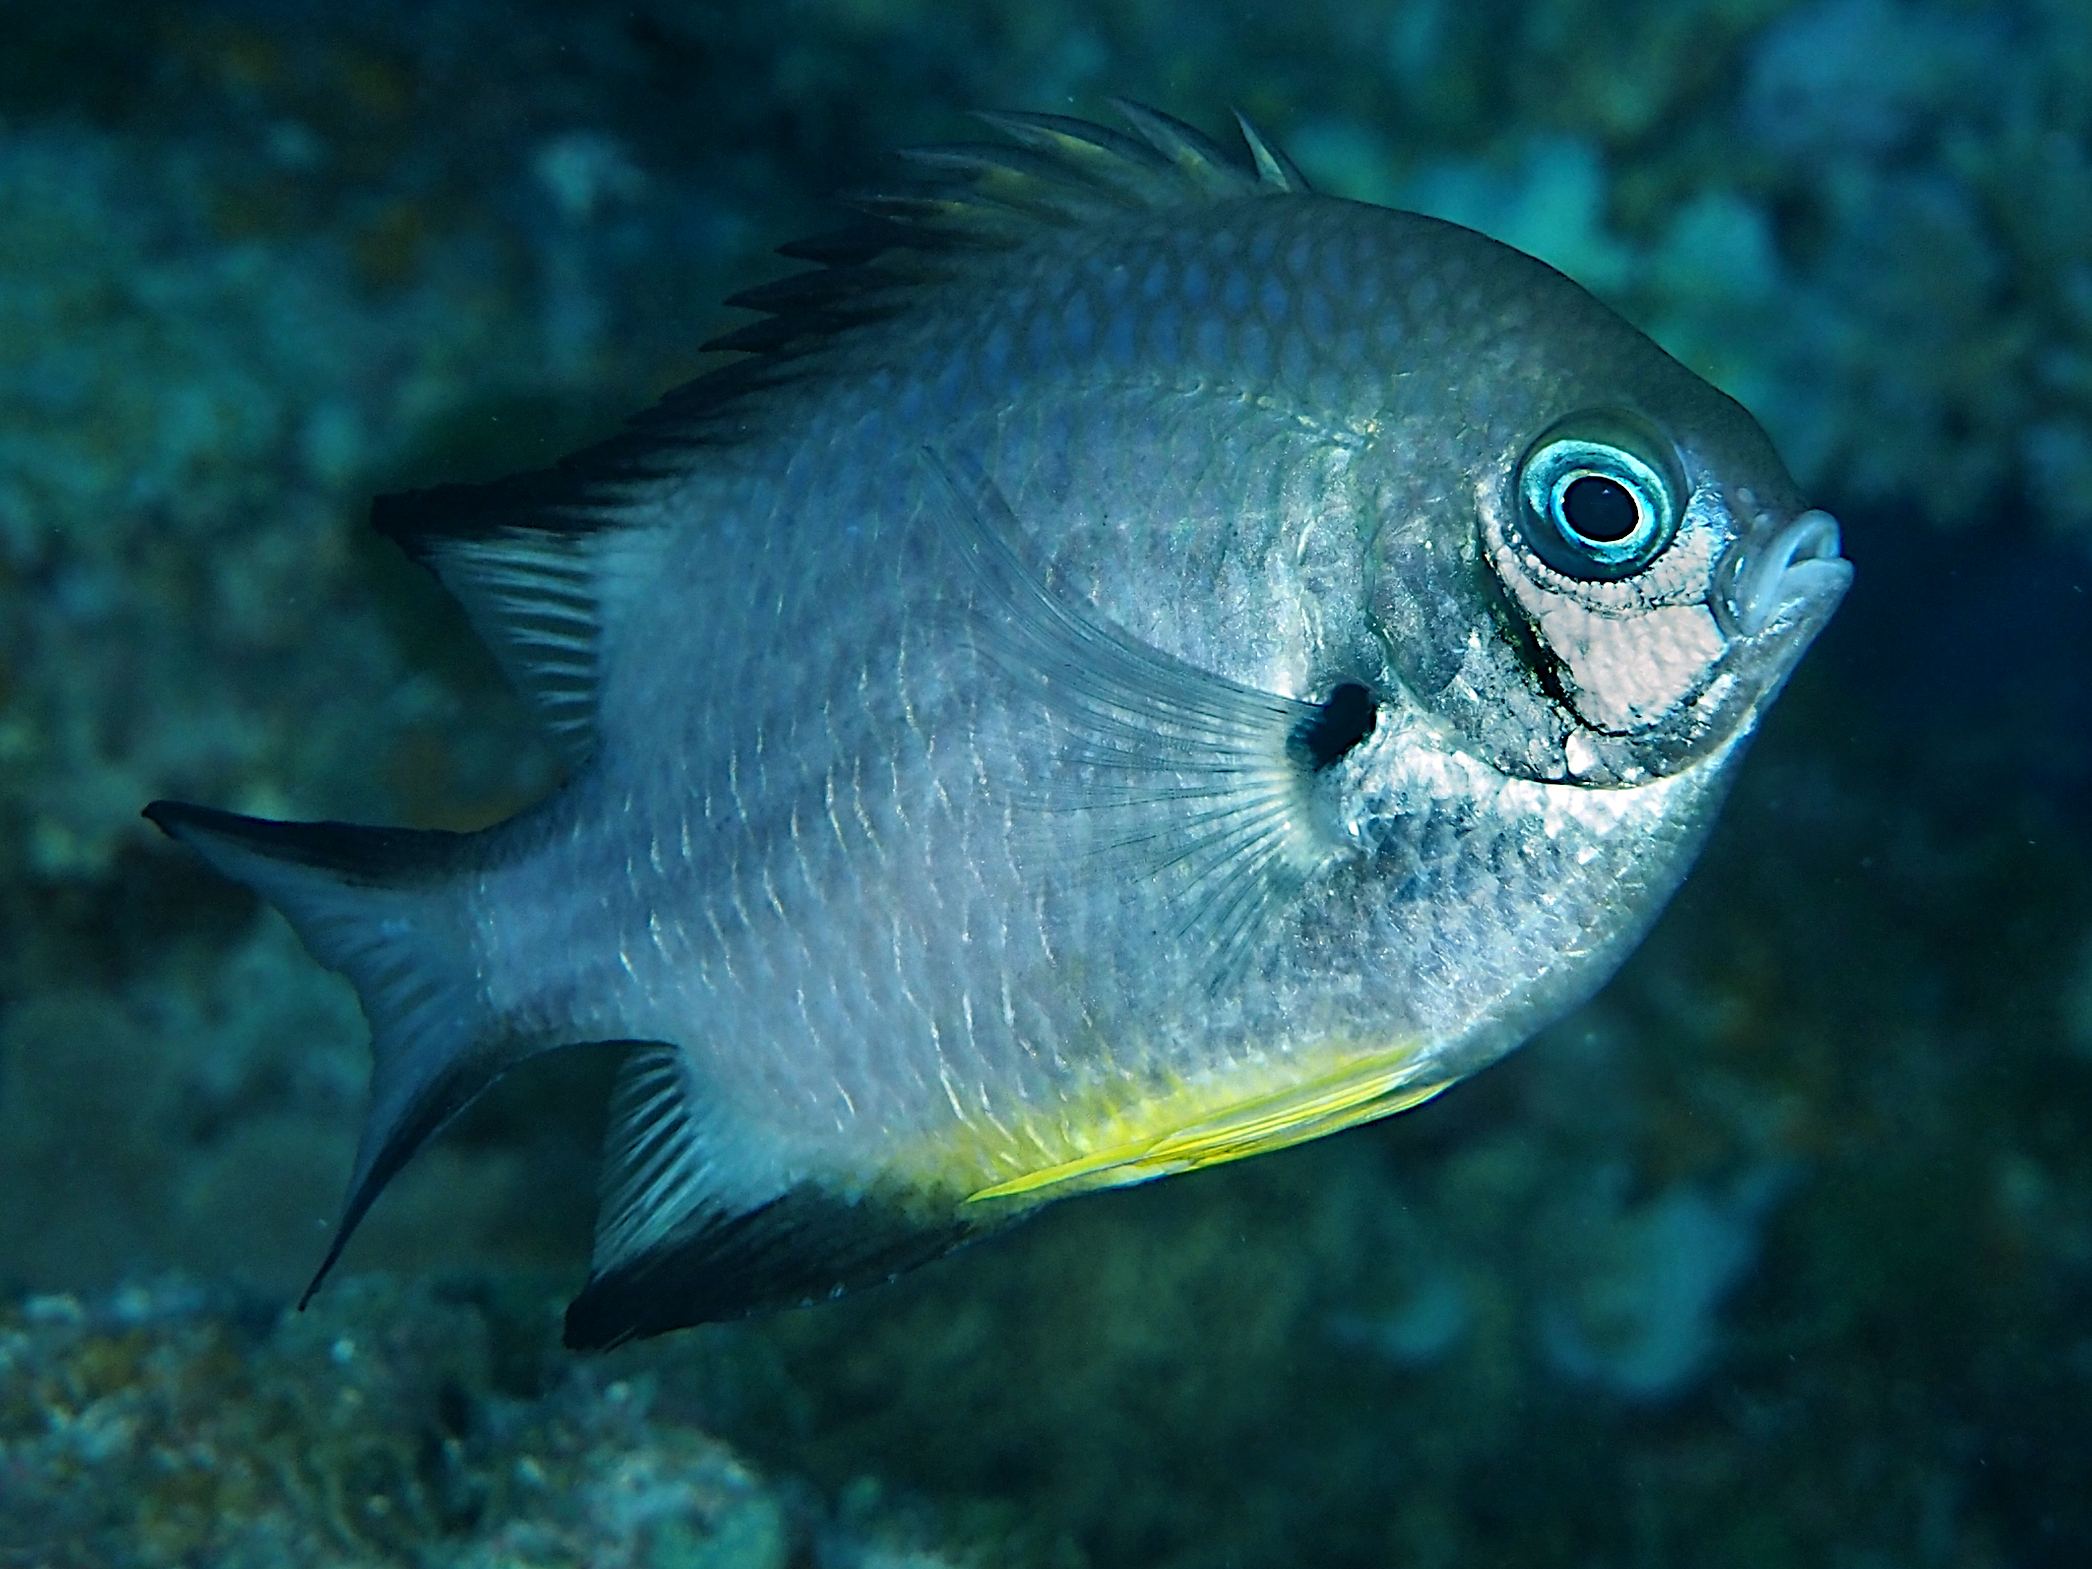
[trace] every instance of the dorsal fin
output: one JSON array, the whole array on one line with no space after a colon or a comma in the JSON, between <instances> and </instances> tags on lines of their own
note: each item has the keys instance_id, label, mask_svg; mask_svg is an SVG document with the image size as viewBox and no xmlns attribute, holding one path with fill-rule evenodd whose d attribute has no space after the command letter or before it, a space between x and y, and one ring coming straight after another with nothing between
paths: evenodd
<instances>
[{"instance_id":1,"label":"dorsal fin","mask_svg":"<svg viewBox=\"0 0 2092 1569\"><path fill-rule=\"evenodd\" d=\"M754 353L770 377L850 328L916 307L934 284L965 272L969 255L1014 249L1049 231L1095 222L1126 211L1171 209L1250 197L1304 194L1309 188L1292 164L1237 115L1252 162L1246 167L1189 124L1127 100L1112 100L1137 135L1132 137L1070 116L988 111L976 116L1009 141L905 149L899 156L915 173L911 180L845 197L872 221L779 248L779 254L821 265L735 295L726 303L763 312L766 318L713 339L705 347ZM699 396L716 410L705 378L674 397Z\"/></svg>"},{"instance_id":2,"label":"dorsal fin","mask_svg":"<svg viewBox=\"0 0 2092 1569\"><path fill-rule=\"evenodd\" d=\"M597 661L601 630L599 533L571 516L565 529L544 526L551 509L525 498L509 509L498 505L504 486L447 486L377 498L372 523L433 571L458 600L514 685L532 700L551 735L573 765L585 761L595 746Z\"/></svg>"},{"instance_id":3,"label":"dorsal fin","mask_svg":"<svg viewBox=\"0 0 2092 1569\"><path fill-rule=\"evenodd\" d=\"M1252 197L1303 194L1307 182L1238 115L1252 164L1242 165L1195 128L1150 108L1114 99L1136 135L1129 136L1077 119L1045 114L991 113L978 116L1009 142L922 148L902 154L915 177L846 199L868 216L855 226L780 247L779 254L817 265L735 295L727 303L762 313L760 319L713 339L703 347L749 355L671 392L617 435L547 468L484 485L447 485L382 497L374 504L373 523L440 576L573 760L592 752L605 535L645 525L648 504L665 483L689 468L695 450L743 440L764 425L766 393L819 371L822 352L847 332L924 306L940 283L964 274L982 254L1016 249L1044 235L1130 211L1165 210Z\"/></svg>"},{"instance_id":4,"label":"dorsal fin","mask_svg":"<svg viewBox=\"0 0 2092 1569\"><path fill-rule=\"evenodd\" d=\"M1193 189L1210 198L1223 199L1256 193L1260 185L1254 174L1239 167L1214 141L1184 122L1129 100L1115 98L1112 105Z\"/></svg>"},{"instance_id":5,"label":"dorsal fin","mask_svg":"<svg viewBox=\"0 0 2092 1569\"><path fill-rule=\"evenodd\" d=\"M1234 112L1239 130L1251 152L1258 171L1260 183L1269 190L1293 194L1312 194L1312 188L1294 163L1283 151L1268 141L1240 109Z\"/></svg>"},{"instance_id":6,"label":"dorsal fin","mask_svg":"<svg viewBox=\"0 0 2092 1569\"><path fill-rule=\"evenodd\" d=\"M1113 211L1167 209L1303 189L1265 176L1265 158L1289 170L1243 122L1255 167L1244 167L1197 128L1126 99L1112 103L1137 133L1137 139L1079 119L1046 114L987 111L976 116L1016 145L982 144L905 150L901 157L923 173L899 188L856 193L845 199L893 227L885 237L888 252L941 255L972 248L1006 249L1023 244L1042 228L1083 223ZM855 292L866 282L857 269L879 272L877 255L859 255L836 265L827 287ZM758 303L744 295L733 303Z\"/></svg>"}]
</instances>

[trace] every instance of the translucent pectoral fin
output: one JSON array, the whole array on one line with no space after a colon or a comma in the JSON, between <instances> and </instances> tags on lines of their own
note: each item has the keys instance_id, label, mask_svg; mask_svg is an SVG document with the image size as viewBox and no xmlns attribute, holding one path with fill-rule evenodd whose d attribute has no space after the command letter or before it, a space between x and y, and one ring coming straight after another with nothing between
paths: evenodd
<instances>
[{"instance_id":1,"label":"translucent pectoral fin","mask_svg":"<svg viewBox=\"0 0 2092 1569\"><path fill-rule=\"evenodd\" d=\"M1177 935L1205 953L1209 981L1231 974L1275 911L1339 848L1312 808L1313 759L1299 742L1323 717L1322 705L1241 685L1142 642L1053 586L1027 556L1022 528L992 480L968 458L925 450L930 509L942 538L973 577L978 649L1014 701L1036 707L1054 728L1056 757L1050 776L1015 790L1023 801L1048 811L1087 814L1095 829L1065 836L1113 856L1134 876L1160 880L1178 920Z\"/></svg>"}]
</instances>

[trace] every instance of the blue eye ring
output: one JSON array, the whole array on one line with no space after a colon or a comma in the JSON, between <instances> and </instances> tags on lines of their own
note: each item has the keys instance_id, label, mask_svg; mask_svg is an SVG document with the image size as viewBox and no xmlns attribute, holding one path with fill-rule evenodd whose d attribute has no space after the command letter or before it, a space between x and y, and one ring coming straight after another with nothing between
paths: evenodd
<instances>
[{"instance_id":1,"label":"blue eye ring","mask_svg":"<svg viewBox=\"0 0 2092 1569\"><path fill-rule=\"evenodd\" d=\"M1613 415L1604 417L1605 430L1556 427L1529 452L1519 473L1520 531L1529 546L1551 569L1582 581L1612 581L1634 576L1648 567L1676 538L1682 488L1660 446ZM1573 423L1586 428L1594 421L1586 415Z\"/></svg>"}]
</instances>

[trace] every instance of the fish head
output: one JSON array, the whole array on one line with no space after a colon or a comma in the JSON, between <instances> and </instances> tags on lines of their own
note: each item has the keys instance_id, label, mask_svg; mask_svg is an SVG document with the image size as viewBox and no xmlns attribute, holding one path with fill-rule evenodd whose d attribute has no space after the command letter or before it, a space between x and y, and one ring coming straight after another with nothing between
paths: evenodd
<instances>
[{"instance_id":1,"label":"fish head","mask_svg":"<svg viewBox=\"0 0 2092 1569\"><path fill-rule=\"evenodd\" d=\"M1369 591L1404 689L1469 753L1509 776L1598 787L1629 786L1679 773L1747 735L1838 605L1852 578L1833 517L1808 505L1758 423L1742 408L1579 290L1562 297L1586 329L1564 335L1567 349L1528 351L1488 419L1467 424L1430 522L1386 535Z\"/></svg>"}]
</instances>

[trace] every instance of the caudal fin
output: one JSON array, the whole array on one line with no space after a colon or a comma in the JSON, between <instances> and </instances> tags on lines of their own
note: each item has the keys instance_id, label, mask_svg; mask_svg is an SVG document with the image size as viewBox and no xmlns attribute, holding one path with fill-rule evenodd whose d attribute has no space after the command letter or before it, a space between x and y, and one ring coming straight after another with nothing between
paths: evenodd
<instances>
[{"instance_id":1,"label":"caudal fin","mask_svg":"<svg viewBox=\"0 0 2092 1569\"><path fill-rule=\"evenodd\" d=\"M429 1138L515 1063L552 1043L517 1038L494 1016L480 983L467 929L450 888L468 855L469 835L340 824L273 822L176 802L158 801L144 809L147 819L201 855L216 871L253 889L284 914L314 958L352 982L371 1030L374 1062L370 1100L345 1207L330 1248L300 1302L309 1301L382 1188Z\"/></svg>"}]
</instances>

